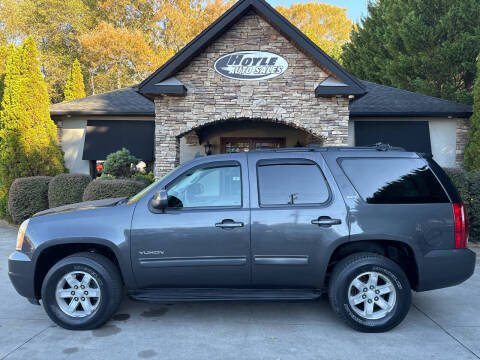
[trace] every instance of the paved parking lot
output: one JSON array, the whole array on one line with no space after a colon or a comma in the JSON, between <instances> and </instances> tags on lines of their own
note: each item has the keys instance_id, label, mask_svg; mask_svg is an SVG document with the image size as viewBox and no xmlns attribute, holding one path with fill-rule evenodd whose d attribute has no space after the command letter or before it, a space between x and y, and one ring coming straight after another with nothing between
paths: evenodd
<instances>
[{"instance_id":1,"label":"paved parking lot","mask_svg":"<svg viewBox=\"0 0 480 360\"><path fill-rule=\"evenodd\" d=\"M81 332L68 331L54 325L47 317L41 307L32 305L15 292L9 281L7 273L7 257L15 245L16 228L0 223L0 359L216 359L390 359L480 359L480 266L471 279L457 287L414 295L412 308L405 321L391 332L382 334L364 334L355 332L344 325L333 315L325 298L317 302L271 303L206 303L163 305L153 305L136 303L125 298L116 316L101 329Z\"/></svg>"}]
</instances>

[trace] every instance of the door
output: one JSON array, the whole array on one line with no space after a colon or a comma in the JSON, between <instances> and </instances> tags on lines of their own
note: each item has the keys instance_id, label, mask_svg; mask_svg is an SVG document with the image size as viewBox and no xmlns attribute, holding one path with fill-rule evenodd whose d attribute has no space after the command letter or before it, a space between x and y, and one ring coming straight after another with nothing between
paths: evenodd
<instances>
[{"instance_id":1,"label":"door","mask_svg":"<svg viewBox=\"0 0 480 360\"><path fill-rule=\"evenodd\" d=\"M281 148L285 147L285 138L244 138L235 137L231 138L221 138L221 153L235 153L248 152L252 150L265 149Z\"/></svg>"},{"instance_id":2,"label":"door","mask_svg":"<svg viewBox=\"0 0 480 360\"><path fill-rule=\"evenodd\" d=\"M319 152L273 153L248 153L250 181L252 233L251 237L253 262L252 267L252 278L253 286L259 288L318 288L323 286L322 281L329 255L329 245L340 238L348 238L347 214L345 205L337 187Z\"/></svg>"},{"instance_id":3,"label":"door","mask_svg":"<svg viewBox=\"0 0 480 360\"><path fill-rule=\"evenodd\" d=\"M236 155L234 161L207 162L188 169L174 180L164 186L168 193L169 205L165 212L152 211L146 202L138 204L133 218L131 236L132 262L136 279L140 288L167 287L184 287L189 288L212 287L245 287L250 285L250 220L248 194L248 180L246 164L246 155Z\"/></svg>"}]
</instances>

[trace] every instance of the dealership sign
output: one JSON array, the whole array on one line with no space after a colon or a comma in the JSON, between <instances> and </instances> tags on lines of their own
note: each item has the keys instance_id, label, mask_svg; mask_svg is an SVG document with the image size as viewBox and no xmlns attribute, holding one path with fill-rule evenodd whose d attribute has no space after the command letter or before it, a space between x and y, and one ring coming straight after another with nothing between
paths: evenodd
<instances>
[{"instance_id":1,"label":"dealership sign","mask_svg":"<svg viewBox=\"0 0 480 360\"><path fill-rule=\"evenodd\" d=\"M216 71L223 76L231 79L251 81L270 79L283 74L288 68L288 63L285 58L272 53L259 51L242 51L226 55L218 59L215 63L214 67Z\"/></svg>"}]
</instances>

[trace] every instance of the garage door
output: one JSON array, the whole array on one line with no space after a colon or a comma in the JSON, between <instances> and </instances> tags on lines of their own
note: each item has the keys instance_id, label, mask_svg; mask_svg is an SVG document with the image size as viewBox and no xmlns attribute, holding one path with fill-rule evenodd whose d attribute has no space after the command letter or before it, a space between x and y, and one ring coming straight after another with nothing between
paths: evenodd
<instances>
[{"instance_id":1,"label":"garage door","mask_svg":"<svg viewBox=\"0 0 480 360\"><path fill-rule=\"evenodd\" d=\"M428 121L355 121L355 146L365 146L375 144L380 142L394 146L399 146L404 148L409 151L425 153L431 153L431 146L429 126Z\"/></svg>"},{"instance_id":2,"label":"garage door","mask_svg":"<svg viewBox=\"0 0 480 360\"><path fill-rule=\"evenodd\" d=\"M124 148L128 149L134 156L144 161L152 161L154 152L154 137L155 125L154 121L122 120L88 120L83 154L83 160L105 160L108 155Z\"/></svg>"}]
</instances>

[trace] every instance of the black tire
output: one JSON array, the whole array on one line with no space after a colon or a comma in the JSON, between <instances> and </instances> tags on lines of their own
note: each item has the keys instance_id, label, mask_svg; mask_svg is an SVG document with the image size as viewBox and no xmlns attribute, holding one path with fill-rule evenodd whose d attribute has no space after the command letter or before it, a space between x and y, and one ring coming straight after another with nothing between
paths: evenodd
<instances>
[{"instance_id":1,"label":"black tire","mask_svg":"<svg viewBox=\"0 0 480 360\"><path fill-rule=\"evenodd\" d=\"M107 258L99 254L86 252L72 255L61 260L50 269L45 277L42 286L42 304L50 319L63 328L71 330L88 330L95 329L101 326L110 319L116 311L122 298L122 281L117 267ZM58 283L62 277L72 271L81 271L90 274L97 282L101 292L101 295L97 309L91 314L85 317L73 317L62 311L56 300L55 292Z\"/></svg>"},{"instance_id":2,"label":"black tire","mask_svg":"<svg viewBox=\"0 0 480 360\"><path fill-rule=\"evenodd\" d=\"M411 289L410 284L403 270L394 262L383 256L371 253L357 253L349 256L339 262L334 268L329 281L329 299L332 308L345 323L354 329L363 332L385 332L395 327L404 319L408 312L411 304ZM396 291L396 301L391 311L382 318L378 319L368 319L357 314L350 304L348 298L350 285L355 278L363 273L372 271L381 274L390 280L394 286Z\"/></svg>"}]
</instances>

